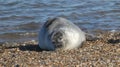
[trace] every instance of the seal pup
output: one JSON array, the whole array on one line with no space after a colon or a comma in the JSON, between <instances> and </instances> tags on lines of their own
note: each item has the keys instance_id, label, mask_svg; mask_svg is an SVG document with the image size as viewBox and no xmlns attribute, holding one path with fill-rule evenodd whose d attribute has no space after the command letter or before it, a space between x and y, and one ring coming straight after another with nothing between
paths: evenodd
<instances>
[{"instance_id":1,"label":"seal pup","mask_svg":"<svg viewBox=\"0 0 120 67\"><path fill-rule=\"evenodd\" d=\"M85 33L77 26L70 21L64 18L60 17L55 17L57 18L50 19L46 22L44 24L40 30L39 35L39 46L41 49L50 50L55 50L57 48L62 48L64 50L68 50L80 47L82 45L82 41L83 42L86 40Z\"/></svg>"}]
</instances>

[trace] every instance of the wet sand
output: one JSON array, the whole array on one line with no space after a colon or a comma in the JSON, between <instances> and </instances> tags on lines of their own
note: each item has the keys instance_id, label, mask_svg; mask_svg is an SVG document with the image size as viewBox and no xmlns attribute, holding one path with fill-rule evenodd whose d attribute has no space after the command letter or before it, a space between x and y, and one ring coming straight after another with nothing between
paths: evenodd
<instances>
[{"instance_id":1,"label":"wet sand","mask_svg":"<svg viewBox=\"0 0 120 67\"><path fill-rule=\"evenodd\" d=\"M99 32L98 31L97 36L101 37L99 39L86 41L82 47L77 49L70 50L64 51L60 49L58 49L55 51L49 51L41 50L38 46L38 42L34 40L30 41L28 41L20 43L1 43L0 50L0 67L49 67L47 66L56 67L89 67L120 67L120 32L109 32L101 31L103 32ZM6 46L4 45L9 45L8 44L12 46Z\"/></svg>"}]
</instances>

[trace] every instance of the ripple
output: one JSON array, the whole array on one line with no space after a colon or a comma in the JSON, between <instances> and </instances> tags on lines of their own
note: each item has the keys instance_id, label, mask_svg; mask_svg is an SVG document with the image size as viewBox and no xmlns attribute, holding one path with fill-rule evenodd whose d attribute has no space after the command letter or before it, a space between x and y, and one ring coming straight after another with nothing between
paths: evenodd
<instances>
[{"instance_id":1,"label":"ripple","mask_svg":"<svg viewBox=\"0 0 120 67\"><path fill-rule=\"evenodd\" d=\"M17 34L19 33L23 33L23 34L27 32L28 33L34 32L38 32L42 22L43 24L50 16L50 18L53 17L60 16L68 19L74 23L75 23L81 28L87 30L98 30L96 29L105 30L115 30L119 31L120 29L120 4L118 0L114 1L100 0L99 1L91 0L59 0L40 0L42 1L36 0L0 0L0 36L1 37L0 40L8 39L7 40L12 39L13 35L15 35L16 39L18 35L18 38L18 39L24 38L24 36L23 35L19 35ZM26 39L32 37L28 36L30 37L26 37ZM14 37L13 39L15 40ZM11 34L11 38L10 36Z\"/></svg>"},{"instance_id":2,"label":"ripple","mask_svg":"<svg viewBox=\"0 0 120 67\"><path fill-rule=\"evenodd\" d=\"M0 42L10 41L11 42L20 41L18 42L22 41L20 42L25 41L26 41L34 39L36 40L36 36L37 38L38 34L34 32L28 32L30 33L26 32L15 32L17 33L13 32L15 33L5 33L0 35Z\"/></svg>"},{"instance_id":3,"label":"ripple","mask_svg":"<svg viewBox=\"0 0 120 67\"><path fill-rule=\"evenodd\" d=\"M39 30L40 26L40 23L30 22L31 23L23 24L16 26L18 30L26 30L27 31L32 30L36 31L34 30Z\"/></svg>"},{"instance_id":4,"label":"ripple","mask_svg":"<svg viewBox=\"0 0 120 67\"><path fill-rule=\"evenodd\" d=\"M30 18L31 20L31 17L23 16L10 16L8 17L4 17L0 18L0 20L4 20L17 19L23 19L21 18L29 19Z\"/></svg>"}]
</instances>

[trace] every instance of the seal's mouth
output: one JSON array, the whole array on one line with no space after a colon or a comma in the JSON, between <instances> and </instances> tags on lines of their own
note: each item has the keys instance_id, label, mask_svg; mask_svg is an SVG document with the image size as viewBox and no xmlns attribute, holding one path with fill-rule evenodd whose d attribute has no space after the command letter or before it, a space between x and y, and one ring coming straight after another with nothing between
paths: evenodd
<instances>
[{"instance_id":1,"label":"seal's mouth","mask_svg":"<svg viewBox=\"0 0 120 67\"><path fill-rule=\"evenodd\" d=\"M55 46L57 48L61 48L64 44L64 37L63 39L64 32L60 31L56 31L58 32L53 32L51 38L52 42Z\"/></svg>"}]
</instances>

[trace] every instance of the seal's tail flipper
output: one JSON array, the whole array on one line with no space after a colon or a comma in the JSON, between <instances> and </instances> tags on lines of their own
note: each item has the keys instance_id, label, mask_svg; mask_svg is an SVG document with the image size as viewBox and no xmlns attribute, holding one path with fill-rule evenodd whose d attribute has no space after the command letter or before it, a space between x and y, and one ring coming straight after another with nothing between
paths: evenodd
<instances>
[{"instance_id":1,"label":"seal's tail flipper","mask_svg":"<svg viewBox=\"0 0 120 67\"><path fill-rule=\"evenodd\" d=\"M94 41L99 39L102 38L93 34L90 34L86 33L86 40L89 41Z\"/></svg>"}]
</instances>

